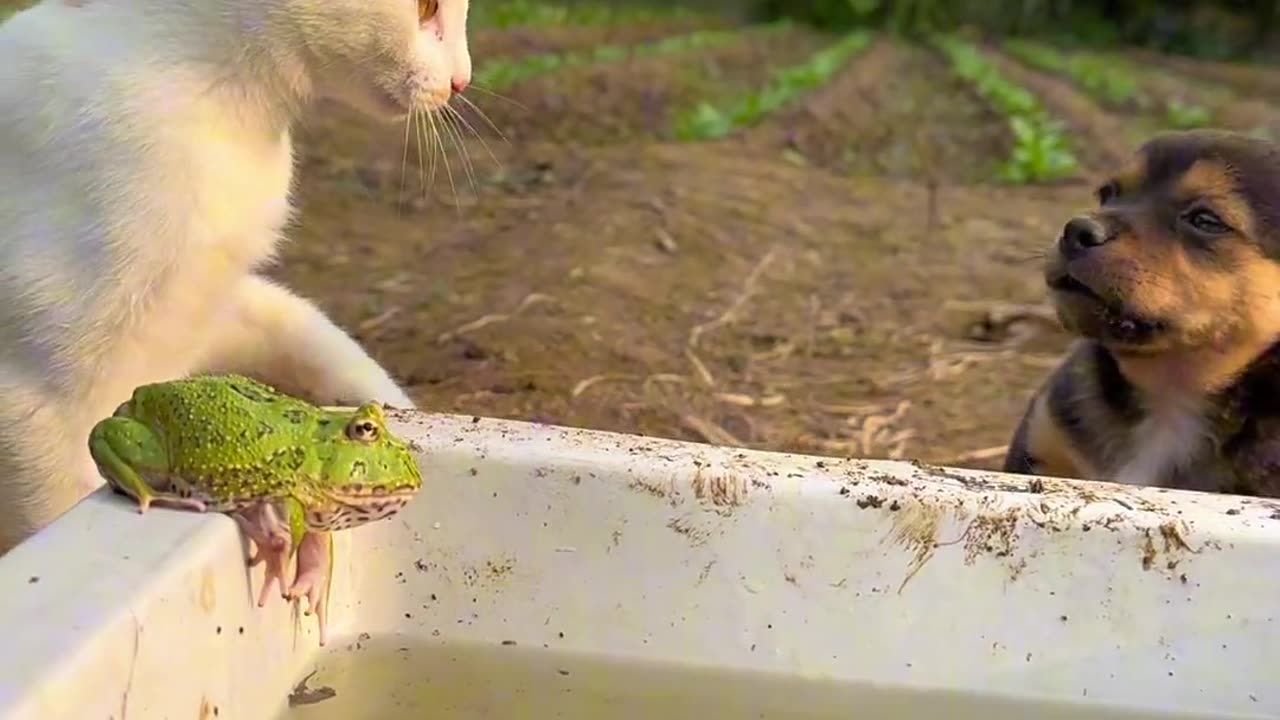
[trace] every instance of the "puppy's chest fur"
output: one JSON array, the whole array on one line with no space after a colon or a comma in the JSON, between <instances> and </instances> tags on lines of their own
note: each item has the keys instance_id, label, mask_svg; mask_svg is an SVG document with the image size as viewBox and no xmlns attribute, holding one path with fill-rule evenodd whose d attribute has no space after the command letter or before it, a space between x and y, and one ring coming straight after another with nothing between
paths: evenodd
<instances>
[{"instance_id":1,"label":"puppy's chest fur","mask_svg":"<svg viewBox=\"0 0 1280 720\"><path fill-rule=\"evenodd\" d=\"M1216 458L1213 450L1212 425L1206 418L1201 405L1190 399L1170 398L1152 403L1141 420L1119 432L1100 458L1106 475L1121 483L1140 485L1173 484L1184 487L1206 473L1213 474L1213 462Z\"/></svg>"},{"instance_id":2,"label":"puppy's chest fur","mask_svg":"<svg viewBox=\"0 0 1280 720\"><path fill-rule=\"evenodd\" d=\"M1256 362L1235 384L1213 395L1196 395L1171 387L1166 393L1145 393L1126 381L1110 356L1096 346L1086 343L1071 357L1070 371L1060 374L1049 391L1049 409L1062 429L1070 436L1078 458L1094 478L1129 484L1254 495L1273 495L1280 491L1280 480L1274 479L1280 467L1280 401L1280 374L1280 368L1269 355Z\"/></svg>"}]
</instances>

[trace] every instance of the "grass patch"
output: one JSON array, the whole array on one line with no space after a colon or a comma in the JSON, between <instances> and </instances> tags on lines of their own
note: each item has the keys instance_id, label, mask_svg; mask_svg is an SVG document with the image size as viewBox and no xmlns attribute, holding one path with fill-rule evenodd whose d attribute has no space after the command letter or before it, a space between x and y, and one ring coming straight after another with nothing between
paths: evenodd
<instances>
[{"instance_id":1,"label":"grass patch","mask_svg":"<svg viewBox=\"0 0 1280 720\"><path fill-rule=\"evenodd\" d=\"M817 52L804 62L775 71L769 83L759 91L742 97L735 103L723 108L704 101L676 120L675 134L678 139L686 141L702 141L722 138L737 130L753 126L800 95L815 90L828 82L853 56L867 47L874 36L870 32L858 31Z\"/></svg>"},{"instance_id":2,"label":"grass patch","mask_svg":"<svg viewBox=\"0 0 1280 720\"><path fill-rule=\"evenodd\" d=\"M563 53L545 53L512 60L496 59L484 63L475 73L475 80L479 86L489 90L500 91L537 76L575 67L616 62L630 58L666 55L720 46L742 37L742 32L735 30L708 30L671 37L657 42L631 46L619 45L600 46L590 51Z\"/></svg>"},{"instance_id":3,"label":"grass patch","mask_svg":"<svg viewBox=\"0 0 1280 720\"><path fill-rule=\"evenodd\" d=\"M935 36L933 43L948 60L956 74L971 85L979 95L1008 120L1014 139L1013 151L1000 170L1000 178L1005 181L1020 184L1057 180L1070 176L1077 170L1078 162L1061 123L1051 118L1034 94L1004 77L976 47L954 36Z\"/></svg>"},{"instance_id":4,"label":"grass patch","mask_svg":"<svg viewBox=\"0 0 1280 720\"><path fill-rule=\"evenodd\" d=\"M706 14L678 6L636 5L602 2L582 2L558 3L545 0L507 0L503 2L486 2L473 5L469 14L469 24L476 28L501 29L516 27L583 26L606 26L618 24L700 18Z\"/></svg>"}]
</instances>

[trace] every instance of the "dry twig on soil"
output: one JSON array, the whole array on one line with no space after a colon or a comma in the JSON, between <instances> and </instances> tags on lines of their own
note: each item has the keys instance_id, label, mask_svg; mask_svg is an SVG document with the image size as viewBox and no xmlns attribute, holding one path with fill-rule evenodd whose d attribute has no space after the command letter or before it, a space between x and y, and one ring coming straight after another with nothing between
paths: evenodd
<instances>
[{"instance_id":1,"label":"dry twig on soil","mask_svg":"<svg viewBox=\"0 0 1280 720\"><path fill-rule=\"evenodd\" d=\"M778 249L775 245L760 259L747 276L738 295L730 305L715 319L695 326L690 332L686 347L685 353L699 377L707 387L716 387L715 378L695 351L703 334L732 322L736 319L737 314L754 293L760 277L771 262L775 259Z\"/></svg>"},{"instance_id":2,"label":"dry twig on soil","mask_svg":"<svg viewBox=\"0 0 1280 720\"><path fill-rule=\"evenodd\" d=\"M800 438L801 442L825 452L837 453L847 457L865 458L884 457L891 459L901 459L905 457L907 444L918 435L916 430L909 427L899 428L911 406L910 400L901 400L891 412L886 413L884 406L827 406L839 410L850 409L864 411L863 415L855 414L846 418L845 425L854 430L856 435L835 438L818 438L807 436Z\"/></svg>"},{"instance_id":3,"label":"dry twig on soil","mask_svg":"<svg viewBox=\"0 0 1280 720\"><path fill-rule=\"evenodd\" d=\"M460 336L495 323L508 321L521 313L529 307L535 304L554 301L553 297L539 293L532 293L525 297L512 313L489 314L461 326L453 330L441 334L437 339L437 344L444 344Z\"/></svg>"}]
</instances>

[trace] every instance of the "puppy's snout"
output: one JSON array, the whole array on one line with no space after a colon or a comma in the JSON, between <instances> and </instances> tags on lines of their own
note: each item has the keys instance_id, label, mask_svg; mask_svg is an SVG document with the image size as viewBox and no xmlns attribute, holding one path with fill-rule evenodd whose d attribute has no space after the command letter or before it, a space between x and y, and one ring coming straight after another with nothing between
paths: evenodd
<instances>
[{"instance_id":1,"label":"puppy's snout","mask_svg":"<svg viewBox=\"0 0 1280 720\"><path fill-rule=\"evenodd\" d=\"M1078 216L1067 222L1059 240L1059 250L1065 258L1072 259L1087 253L1090 249L1100 246L1108 242L1112 237L1108 231L1099 221L1087 216Z\"/></svg>"}]
</instances>

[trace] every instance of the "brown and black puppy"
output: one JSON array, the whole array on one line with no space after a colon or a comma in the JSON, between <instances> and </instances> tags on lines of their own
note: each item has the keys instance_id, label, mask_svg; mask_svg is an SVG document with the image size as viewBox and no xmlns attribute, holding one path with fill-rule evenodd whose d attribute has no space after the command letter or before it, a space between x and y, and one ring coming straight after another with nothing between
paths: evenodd
<instances>
[{"instance_id":1,"label":"brown and black puppy","mask_svg":"<svg viewBox=\"0 0 1280 720\"><path fill-rule=\"evenodd\" d=\"M1044 273L1060 321L1080 339L1035 395L1015 433L1003 466L1005 471L1256 495L1280 495L1280 145L1238 134L1206 130L1161 134L1141 147L1133 162L1097 189L1098 208L1069 220L1048 255Z\"/></svg>"}]
</instances>

